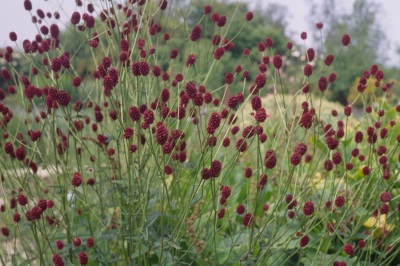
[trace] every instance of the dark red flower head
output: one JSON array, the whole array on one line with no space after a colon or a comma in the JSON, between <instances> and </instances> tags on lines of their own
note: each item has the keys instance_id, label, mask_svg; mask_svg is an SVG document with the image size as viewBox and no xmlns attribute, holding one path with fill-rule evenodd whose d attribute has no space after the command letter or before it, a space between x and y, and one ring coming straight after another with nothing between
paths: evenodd
<instances>
[{"instance_id":1,"label":"dark red flower head","mask_svg":"<svg viewBox=\"0 0 400 266\"><path fill-rule=\"evenodd\" d=\"M30 0L25 0L24 2L24 6L25 10L30 11L32 10L32 4Z\"/></svg>"},{"instance_id":2,"label":"dark red flower head","mask_svg":"<svg viewBox=\"0 0 400 266\"><path fill-rule=\"evenodd\" d=\"M225 26L227 19L227 17L223 15L219 16L219 17L217 21L217 25L218 27L222 27Z\"/></svg>"},{"instance_id":3,"label":"dark red flower head","mask_svg":"<svg viewBox=\"0 0 400 266\"><path fill-rule=\"evenodd\" d=\"M275 55L273 58L273 65L276 69L280 69L282 67L283 61L281 56L279 55Z\"/></svg>"},{"instance_id":4,"label":"dark red flower head","mask_svg":"<svg viewBox=\"0 0 400 266\"><path fill-rule=\"evenodd\" d=\"M345 201L345 200L344 196L340 196L342 195L338 196L337 196L335 200L335 205L340 208L341 207L344 205Z\"/></svg>"},{"instance_id":5,"label":"dark red flower head","mask_svg":"<svg viewBox=\"0 0 400 266\"><path fill-rule=\"evenodd\" d=\"M302 116L301 117L299 122L299 126L304 127L306 129L307 129L311 128L313 119L313 116L311 112L307 111L308 112L303 112Z\"/></svg>"},{"instance_id":6,"label":"dark red flower head","mask_svg":"<svg viewBox=\"0 0 400 266\"><path fill-rule=\"evenodd\" d=\"M87 265L88 261L88 257L86 253L85 252L81 252L78 254L79 260L80 265Z\"/></svg>"},{"instance_id":7,"label":"dark red flower head","mask_svg":"<svg viewBox=\"0 0 400 266\"><path fill-rule=\"evenodd\" d=\"M303 207L303 214L309 216L311 216L314 212L314 203L311 201L309 201L305 203Z\"/></svg>"},{"instance_id":8,"label":"dark red flower head","mask_svg":"<svg viewBox=\"0 0 400 266\"><path fill-rule=\"evenodd\" d=\"M77 25L80 22L81 16L79 12L74 12L71 16L71 20L70 20L73 25Z\"/></svg>"},{"instance_id":9,"label":"dark red flower head","mask_svg":"<svg viewBox=\"0 0 400 266\"><path fill-rule=\"evenodd\" d=\"M160 10L165 10L167 8L168 2L167 0L160 0L159 5Z\"/></svg>"},{"instance_id":10,"label":"dark red flower head","mask_svg":"<svg viewBox=\"0 0 400 266\"><path fill-rule=\"evenodd\" d=\"M269 48L273 46L274 44L274 42L272 38L271 37L267 37L265 41L267 47Z\"/></svg>"},{"instance_id":11,"label":"dark red flower head","mask_svg":"<svg viewBox=\"0 0 400 266\"><path fill-rule=\"evenodd\" d=\"M321 76L318 82L318 87L321 92L323 92L327 89L328 83L328 81L326 77L325 76Z\"/></svg>"},{"instance_id":12,"label":"dark red flower head","mask_svg":"<svg viewBox=\"0 0 400 266\"><path fill-rule=\"evenodd\" d=\"M349 34L344 34L342 37L342 45L344 46L348 46L350 44L351 38Z\"/></svg>"},{"instance_id":13,"label":"dark red flower head","mask_svg":"<svg viewBox=\"0 0 400 266\"><path fill-rule=\"evenodd\" d=\"M9 35L10 40L14 42L17 40L17 34L14 32L10 32Z\"/></svg>"},{"instance_id":14,"label":"dark red flower head","mask_svg":"<svg viewBox=\"0 0 400 266\"><path fill-rule=\"evenodd\" d=\"M82 178L80 174L81 173L75 172L71 181L72 185L75 187L79 187L82 183Z\"/></svg>"},{"instance_id":15,"label":"dark red flower head","mask_svg":"<svg viewBox=\"0 0 400 266\"><path fill-rule=\"evenodd\" d=\"M302 156L299 152L295 152L295 154L294 152L290 158L290 161L293 166L296 166L300 164Z\"/></svg>"},{"instance_id":16,"label":"dark red flower head","mask_svg":"<svg viewBox=\"0 0 400 266\"><path fill-rule=\"evenodd\" d=\"M63 266L65 265L63 260L61 256L58 254L54 254L52 258L52 260L55 266Z\"/></svg>"},{"instance_id":17,"label":"dark red flower head","mask_svg":"<svg viewBox=\"0 0 400 266\"><path fill-rule=\"evenodd\" d=\"M253 13L251 12L247 12L245 16L245 17L247 21L251 21L253 18Z\"/></svg>"},{"instance_id":18,"label":"dark red flower head","mask_svg":"<svg viewBox=\"0 0 400 266\"><path fill-rule=\"evenodd\" d=\"M310 239L308 235L307 234L303 236L300 238L300 247L304 247L308 245Z\"/></svg>"},{"instance_id":19,"label":"dark red flower head","mask_svg":"<svg viewBox=\"0 0 400 266\"><path fill-rule=\"evenodd\" d=\"M190 37L190 38L192 41L196 41L201 38L202 29L199 25L195 25L191 32Z\"/></svg>"},{"instance_id":20,"label":"dark red flower head","mask_svg":"<svg viewBox=\"0 0 400 266\"><path fill-rule=\"evenodd\" d=\"M206 5L204 8L204 15L210 14L212 10L212 7L210 5Z\"/></svg>"},{"instance_id":21,"label":"dark red flower head","mask_svg":"<svg viewBox=\"0 0 400 266\"><path fill-rule=\"evenodd\" d=\"M309 48L307 51L307 58L309 62L313 61L315 57L315 50L313 48Z\"/></svg>"},{"instance_id":22,"label":"dark red flower head","mask_svg":"<svg viewBox=\"0 0 400 266\"><path fill-rule=\"evenodd\" d=\"M264 166L268 169L272 169L276 166L277 158L276 154L274 150L268 150L265 155L264 160Z\"/></svg>"},{"instance_id":23,"label":"dark red flower head","mask_svg":"<svg viewBox=\"0 0 400 266\"><path fill-rule=\"evenodd\" d=\"M254 219L254 216L250 213L248 213L244 215L242 222L244 226L251 226L252 223Z\"/></svg>"},{"instance_id":24,"label":"dark red flower head","mask_svg":"<svg viewBox=\"0 0 400 266\"><path fill-rule=\"evenodd\" d=\"M344 113L346 116L350 116L352 112L352 110L351 106L346 106L344 109Z\"/></svg>"},{"instance_id":25,"label":"dark red flower head","mask_svg":"<svg viewBox=\"0 0 400 266\"><path fill-rule=\"evenodd\" d=\"M346 254L350 256L352 256L355 252L353 246L349 243L348 243L344 245L343 249Z\"/></svg>"},{"instance_id":26,"label":"dark red flower head","mask_svg":"<svg viewBox=\"0 0 400 266\"><path fill-rule=\"evenodd\" d=\"M327 55L324 61L324 64L328 66L330 66L334 60L334 56L332 54L328 54L330 55Z\"/></svg>"},{"instance_id":27,"label":"dark red flower head","mask_svg":"<svg viewBox=\"0 0 400 266\"><path fill-rule=\"evenodd\" d=\"M308 77L312 75L313 69L313 68L310 64L306 64L308 65L305 65L303 71L304 75Z\"/></svg>"},{"instance_id":28,"label":"dark red flower head","mask_svg":"<svg viewBox=\"0 0 400 266\"><path fill-rule=\"evenodd\" d=\"M382 194L381 192L380 199L383 203L385 203L390 202L391 200L391 194L388 192L383 192Z\"/></svg>"}]
</instances>

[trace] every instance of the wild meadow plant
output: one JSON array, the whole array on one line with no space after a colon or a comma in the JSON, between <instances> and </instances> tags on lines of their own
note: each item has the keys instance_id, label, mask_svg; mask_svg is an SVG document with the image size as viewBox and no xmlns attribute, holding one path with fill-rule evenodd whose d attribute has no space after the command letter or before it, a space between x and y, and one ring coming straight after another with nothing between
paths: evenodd
<instances>
[{"instance_id":1,"label":"wild meadow plant","mask_svg":"<svg viewBox=\"0 0 400 266\"><path fill-rule=\"evenodd\" d=\"M24 40L20 52L9 46L2 55L1 79L8 88L0 89L1 133L1 237L0 261L4 265L211 265L393 265L400 263L399 197L400 125L399 120L400 106L392 106L385 98L392 84L384 82L384 74L377 65L367 66L359 82L357 99L364 103L361 117L354 118L352 103L342 109L326 110L325 97L331 84L340 80L332 69L342 50L351 45L351 37L345 32L337 47L337 54L319 54L304 43L297 48L305 55L299 65L289 64L294 43L287 43L288 54L275 54L273 39L267 36L258 43L248 43L242 54L242 65L233 65L224 60L235 47L235 39L252 26L253 12L228 14L207 4L199 21L191 21L191 13L201 2L180 6L179 1L84 1L76 0L76 11L67 15L72 29L61 32L62 5L57 12L35 9L33 1L25 0L23 5L39 30L35 40ZM294 68L303 81L285 89L286 68ZM15 53L22 55L29 72L25 73L15 67ZM371 101L363 97L363 92L372 81L375 88ZM234 22L243 25L239 32L229 31ZM223 77L213 75L217 66L225 70ZM11 31L9 40L16 42L20 36ZM317 23L315 28L323 34L323 23ZM307 33L302 32L299 41L307 39ZM232 94L231 87L240 92Z\"/></svg>"}]
</instances>

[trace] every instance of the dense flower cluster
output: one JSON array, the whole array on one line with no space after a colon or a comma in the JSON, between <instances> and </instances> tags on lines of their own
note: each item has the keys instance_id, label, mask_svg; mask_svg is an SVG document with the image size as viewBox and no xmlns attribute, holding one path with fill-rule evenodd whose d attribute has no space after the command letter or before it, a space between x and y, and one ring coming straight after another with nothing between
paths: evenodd
<instances>
[{"instance_id":1,"label":"dense flower cluster","mask_svg":"<svg viewBox=\"0 0 400 266\"><path fill-rule=\"evenodd\" d=\"M389 81L382 68L375 64L361 71L353 87L358 99L328 111L322 99L333 95L338 86L343 86L339 62L343 53L350 51L352 47L343 47L341 53L330 54L319 48L303 47L311 33L301 32L294 41L266 35L254 39L250 30L245 43L240 37L257 19L257 12L246 12L238 16L223 12L217 4L190 7L190 12L171 8L175 3L166 0L152 1L146 0L108 1L107 5L99 5L92 1L75 0L76 9L63 20L71 26L64 34L59 19L64 15L36 8L32 0L24 0L23 5L38 30L35 38L22 40L21 53L10 46L1 50L0 129L3 166L0 176L4 199L0 204L2 238L17 243L40 243L42 255L36 258L40 264L77 264L83 265L101 263L104 246L108 247L106 257L108 263L161 261L165 263L184 263L196 257L196 263L207 264L215 257L215 264L227 264L220 252L222 246L245 264L274 264L266 256L283 243L298 241L299 248L284 263L292 263L294 259L308 258L308 251L326 237L330 244L329 264L346 265L336 258L340 252L360 259L380 260L384 255L394 259L398 244L390 240L398 232L396 211L400 211L398 192L394 186L400 156L398 152L400 106L390 106L396 82ZM337 43L347 46L351 44L351 36L345 33ZM22 39L15 31L7 35L13 43ZM323 36L324 23L318 22L315 30ZM32 257L23 244L21 254ZM234 22L245 26L233 32ZM370 217L356 215L359 208ZM385 221L383 225L368 224L372 221ZM137 250L136 242L147 242ZM20 70L21 62L29 73ZM357 100L366 105L360 109ZM258 246L266 250L256 253ZM367 119L359 119L361 112Z\"/></svg>"}]
</instances>

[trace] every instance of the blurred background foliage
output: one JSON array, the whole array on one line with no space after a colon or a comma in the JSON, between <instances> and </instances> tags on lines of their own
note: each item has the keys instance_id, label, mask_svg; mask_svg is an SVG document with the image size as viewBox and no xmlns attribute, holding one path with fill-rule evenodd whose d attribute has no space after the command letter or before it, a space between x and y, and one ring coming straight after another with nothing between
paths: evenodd
<instances>
[{"instance_id":1,"label":"blurred background foliage","mask_svg":"<svg viewBox=\"0 0 400 266\"><path fill-rule=\"evenodd\" d=\"M271 4L266 8L253 10L255 19L250 23L245 23L243 18L249 7L244 3L221 1L214 1L212 5L212 11L227 16L229 27L218 28L207 17L203 17L204 11L203 7L210 1L201 0L202 4L194 5L191 9L188 1L179 2L170 12L168 17L159 17L163 27L162 32L169 32L171 37L166 46L161 34L151 38L157 49L158 57L158 64L164 72L173 67L179 67L183 73L187 56L194 53L197 57L197 66L206 65L202 53L207 52L214 48L211 43L214 34L224 36L235 44L234 48L225 54L221 61L211 74L207 83L208 90L213 91L224 84L224 77L227 72L234 72L236 66L241 65L244 71L248 69L250 64L261 63L262 57L256 45L269 37L273 39L275 45L263 53L271 58L276 54L283 55L286 65L292 65L282 71L282 80L285 93L293 93L301 88L304 82L303 69L307 47L302 44L299 36L292 41L287 32L287 11L284 6L277 4ZM400 95L400 88L398 83L400 72L400 66L386 66L385 50L387 45L386 38L376 18L380 6L371 1L356 0L349 14L341 14L337 9L337 0L328 0L322 2L313 1L310 5L310 21L314 26L321 14L324 18L324 27L321 35L315 27L315 31L308 33L309 38L313 37L316 54L316 64L315 69L322 67L323 58L328 54L334 54L337 59L330 68L329 72L336 72L338 79L330 86L327 99L346 105L354 100L357 95L355 82L362 76L366 66L378 64L385 74L384 82L394 82L391 95ZM102 54L98 52L91 54L90 47L84 44L89 41L71 24L60 35L61 49L70 53L73 57L76 72L81 76L83 80L92 79L92 72L98 67L93 64L93 55L97 62L101 62ZM203 27L202 39L194 45L188 45L190 31L196 23ZM16 62L16 68L18 72L28 76L33 65L24 63L24 56L14 55L19 58ZM351 45L347 47L341 46L341 37L345 32L351 35ZM174 47L179 50L178 58L171 62L167 56ZM69 92L72 88L70 81L73 77L64 77L63 88ZM200 69L194 69L185 74L190 78L205 72ZM242 86L232 86L229 93L234 94L243 90ZM245 48L251 49L249 59L242 54ZM310 82L316 83L320 73L312 75ZM183 16L188 25L182 28L179 18ZM0 88L7 91L7 84L0 80ZM294 45L292 50L288 50L286 45L290 40ZM249 82L258 74L250 71ZM43 57L37 54L35 62L39 63ZM7 64L4 60L0 58L0 68ZM107 47L107 43L100 43L103 47ZM396 97L392 97L392 101L397 101ZM76 100L80 95L73 95ZM114 57L117 62L118 53ZM184 15L182 10L188 10ZM107 38L101 38L102 42Z\"/></svg>"}]
</instances>

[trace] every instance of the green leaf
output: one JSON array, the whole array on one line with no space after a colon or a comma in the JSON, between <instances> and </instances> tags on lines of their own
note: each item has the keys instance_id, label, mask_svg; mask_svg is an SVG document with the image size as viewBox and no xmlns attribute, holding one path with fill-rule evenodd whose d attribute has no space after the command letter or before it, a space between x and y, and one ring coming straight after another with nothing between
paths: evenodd
<instances>
[{"instance_id":1,"label":"green leaf","mask_svg":"<svg viewBox=\"0 0 400 266\"><path fill-rule=\"evenodd\" d=\"M318 137L312 136L310 138L310 143L315 147L318 149L322 150L323 152L327 152L327 148L323 142Z\"/></svg>"}]
</instances>

